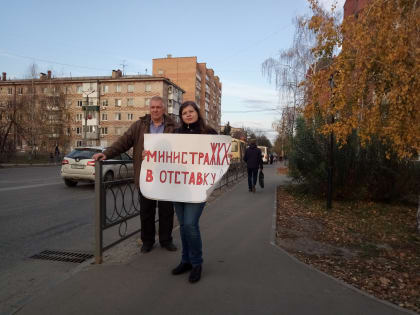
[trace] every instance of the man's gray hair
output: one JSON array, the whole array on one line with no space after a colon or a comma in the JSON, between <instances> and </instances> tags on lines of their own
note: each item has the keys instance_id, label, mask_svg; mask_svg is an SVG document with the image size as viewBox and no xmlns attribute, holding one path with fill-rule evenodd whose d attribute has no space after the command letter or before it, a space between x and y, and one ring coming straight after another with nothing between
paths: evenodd
<instances>
[{"instance_id":1,"label":"man's gray hair","mask_svg":"<svg viewBox=\"0 0 420 315\"><path fill-rule=\"evenodd\" d=\"M153 96L150 100L150 104L153 101L160 101L162 103L163 107L167 107L166 106L164 99L160 96Z\"/></svg>"}]
</instances>

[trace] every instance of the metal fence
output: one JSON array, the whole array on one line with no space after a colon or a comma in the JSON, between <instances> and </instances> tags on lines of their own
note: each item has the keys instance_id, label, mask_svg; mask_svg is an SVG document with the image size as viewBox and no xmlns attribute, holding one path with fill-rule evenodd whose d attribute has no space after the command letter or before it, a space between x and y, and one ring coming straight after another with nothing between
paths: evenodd
<instances>
[{"instance_id":1,"label":"metal fence","mask_svg":"<svg viewBox=\"0 0 420 315\"><path fill-rule=\"evenodd\" d=\"M95 262L98 264L102 263L103 257L103 252L132 236L140 231L140 197L139 192L135 185L133 177L126 178L132 165L133 161L100 161L95 164ZM223 177L216 188L220 190L225 186L237 181L245 175L246 171L246 165L242 163L231 164L227 172ZM116 174L111 181L104 173L104 168L108 165L118 165ZM104 234L106 230L111 231L108 236Z\"/></svg>"}]
</instances>

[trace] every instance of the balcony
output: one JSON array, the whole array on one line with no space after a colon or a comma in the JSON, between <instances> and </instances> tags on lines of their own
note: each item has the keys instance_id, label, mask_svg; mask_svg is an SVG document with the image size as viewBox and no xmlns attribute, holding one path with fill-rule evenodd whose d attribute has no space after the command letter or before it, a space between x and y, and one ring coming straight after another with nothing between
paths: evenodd
<instances>
[{"instance_id":1,"label":"balcony","mask_svg":"<svg viewBox=\"0 0 420 315\"><path fill-rule=\"evenodd\" d=\"M98 140L100 135L99 136L99 132L87 132L86 135L86 139L89 140ZM82 132L82 137L84 137L84 135Z\"/></svg>"},{"instance_id":2,"label":"balcony","mask_svg":"<svg viewBox=\"0 0 420 315\"><path fill-rule=\"evenodd\" d=\"M85 105L85 101L83 106L82 104L82 110L87 111L99 111L100 107L101 106L93 105Z\"/></svg>"}]
</instances>

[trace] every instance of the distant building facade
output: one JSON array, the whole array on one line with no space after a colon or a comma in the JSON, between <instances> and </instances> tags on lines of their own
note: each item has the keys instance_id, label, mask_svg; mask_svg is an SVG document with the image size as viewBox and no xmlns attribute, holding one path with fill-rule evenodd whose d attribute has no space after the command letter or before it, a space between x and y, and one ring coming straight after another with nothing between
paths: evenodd
<instances>
[{"instance_id":1,"label":"distant building facade","mask_svg":"<svg viewBox=\"0 0 420 315\"><path fill-rule=\"evenodd\" d=\"M215 75L213 69L206 68L206 63L197 63L197 57L173 57L168 54L166 58L159 58L153 59L153 76L158 77L166 77L185 90L184 101L190 100L196 102L200 109L202 116L210 126L219 131L221 119L221 102L222 84L218 76Z\"/></svg>"},{"instance_id":2,"label":"distant building facade","mask_svg":"<svg viewBox=\"0 0 420 315\"><path fill-rule=\"evenodd\" d=\"M58 145L62 151L67 151L77 146L85 145L98 146L108 146L125 132L133 122L148 113L148 108L151 97L158 95L163 98L167 106L167 113L178 123L178 109L183 100L184 90L167 78L141 75L122 75L121 70L113 70L111 76L65 77L51 77L51 71L36 79L8 80L4 72L0 84L0 107L10 105L30 94L44 95L50 97L60 92L60 102L65 102L64 106L56 107L56 111L60 108L65 109L66 115L64 130L64 137L68 137L65 145L59 136L53 133L47 137L49 140L45 149L50 150ZM11 130L16 143L16 150L28 151L31 144L19 134L19 130ZM8 120L7 115L0 116L0 120ZM37 103L41 98L37 96Z\"/></svg>"}]
</instances>

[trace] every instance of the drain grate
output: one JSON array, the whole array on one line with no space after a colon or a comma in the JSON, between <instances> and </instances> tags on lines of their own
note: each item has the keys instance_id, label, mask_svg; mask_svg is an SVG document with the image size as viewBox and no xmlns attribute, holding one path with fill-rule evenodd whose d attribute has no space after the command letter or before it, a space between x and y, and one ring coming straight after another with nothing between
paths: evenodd
<instances>
[{"instance_id":1,"label":"drain grate","mask_svg":"<svg viewBox=\"0 0 420 315\"><path fill-rule=\"evenodd\" d=\"M87 259L94 258L92 254L86 252L76 251L51 250L45 250L29 258L36 259L65 262L77 263L81 263L87 260Z\"/></svg>"}]
</instances>

